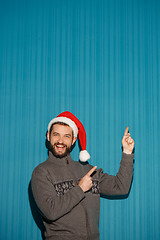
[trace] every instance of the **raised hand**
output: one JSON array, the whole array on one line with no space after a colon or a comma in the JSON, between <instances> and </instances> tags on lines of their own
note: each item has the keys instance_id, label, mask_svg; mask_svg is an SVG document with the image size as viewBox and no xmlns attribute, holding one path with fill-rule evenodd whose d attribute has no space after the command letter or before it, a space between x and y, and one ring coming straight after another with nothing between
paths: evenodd
<instances>
[{"instance_id":1,"label":"raised hand","mask_svg":"<svg viewBox=\"0 0 160 240\"><path fill-rule=\"evenodd\" d=\"M134 141L131 137L129 131L128 133L129 128L128 126L125 130L124 135L122 140L123 152L127 154L131 154L133 150L134 146Z\"/></svg>"},{"instance_id":2,"label":"raised hand","mask_svg":"<svg viewBox=\"0 0 160 240\"><path fill-rule=\"evenodd\" d=\"M83 191L84 192L89 191L92 186L92 179L91 175L95 170L97 167L96 165L95 167L94 167L80 180L78 184L81 188Z\"/></svg>"}]
</instances>

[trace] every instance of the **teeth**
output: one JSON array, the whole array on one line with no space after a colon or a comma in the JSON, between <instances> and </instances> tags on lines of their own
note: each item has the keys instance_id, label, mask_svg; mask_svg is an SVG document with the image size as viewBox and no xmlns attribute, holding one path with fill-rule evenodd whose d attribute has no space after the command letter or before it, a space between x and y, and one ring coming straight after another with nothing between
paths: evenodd
<instances>
[{"instance_id":1,"label":"teeth","mask_svg":"<svg viewBox=\"0 0 160 240\"><path fill-rule=\"evenodd\" d=\"M58 148L64 148L66 146L61 145L57 145Z\"/></svg>"}]
</instances>

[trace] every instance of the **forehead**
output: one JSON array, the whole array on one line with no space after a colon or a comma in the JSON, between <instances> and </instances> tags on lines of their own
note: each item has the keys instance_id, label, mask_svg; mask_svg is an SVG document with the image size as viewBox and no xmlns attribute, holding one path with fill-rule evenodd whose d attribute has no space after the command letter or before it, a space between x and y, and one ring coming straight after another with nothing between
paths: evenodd
<instances>
[{"instance_id":1,"label":"forehead","mask_svg":"<svg viewBox=\"0 0 160 240\"><path fill-rule=\"evenodd\" d=\"M62 125L57 123L53 125L52 132L57 132L63 134L72 134L72 128L70 126L64 125Z\"/></svg>"}]
</instances>

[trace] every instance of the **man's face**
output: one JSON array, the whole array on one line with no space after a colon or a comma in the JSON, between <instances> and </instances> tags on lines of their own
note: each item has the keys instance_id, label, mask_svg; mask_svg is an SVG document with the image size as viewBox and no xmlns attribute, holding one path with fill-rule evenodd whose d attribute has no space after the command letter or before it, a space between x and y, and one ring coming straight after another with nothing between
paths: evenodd
<instances>
[{"instance_id":1,"label":"man's face","mask_svg":"<svg viewBox=\"0 0 160 240\"><path fill-rule=\"evenodd\" d=\"M49 131L47 134L47 138L49 142L50 140L51 150L54 155L55 156L61 158L65 156L71 151L71 147L74 143L76 140L76 138L73 138L72 128L68 126L64 125L56 124L54 124L52 130L50 134L49 135Z\"/></svg>"}]
</instances>

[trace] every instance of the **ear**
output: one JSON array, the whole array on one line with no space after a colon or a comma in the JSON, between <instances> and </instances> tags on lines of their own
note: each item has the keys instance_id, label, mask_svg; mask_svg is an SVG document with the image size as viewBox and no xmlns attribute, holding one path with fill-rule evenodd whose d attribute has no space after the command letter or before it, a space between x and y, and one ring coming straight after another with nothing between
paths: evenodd
<instances>
[{"instance_id":1,"label":"ear","mask_svg":"<svg viewBox=\"0 0 160 240\"><path fill-rule=\"evenodd\" d=\"M48 130L47 135L47 140L50 141L50 135Z\"/></svg>"},{"instance_id":2,"label":"ear","mask_svg":"<svg viewBox=\"0 0 160 240\"><path fill-rule=\"evenodd\" d=\"M72 143L72 145L76 142L77 138L78 137L74 137Z\"/></svg>"}]
</instances>

